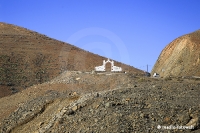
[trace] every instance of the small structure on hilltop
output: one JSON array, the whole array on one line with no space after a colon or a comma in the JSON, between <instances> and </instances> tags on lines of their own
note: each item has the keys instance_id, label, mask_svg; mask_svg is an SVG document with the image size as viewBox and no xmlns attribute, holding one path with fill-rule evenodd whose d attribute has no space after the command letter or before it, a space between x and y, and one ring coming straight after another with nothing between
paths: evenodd
<instances>
[{"instance_id":1,"label":"small structure on hilltop","mask_svg":"<svg viewBox=\"0 0 200 133\"><path fill-rule=\"evenodd\" d=\"M111 72L118 72L122 71L122 68L117 66L114 66L114 61L110 61L110 59L106 60L108 61L103 60L103 64L104 65L95 67L95 71L106 71L105 69L105 65L108 63L111 63Z\"/></svg>"}]
</instances>

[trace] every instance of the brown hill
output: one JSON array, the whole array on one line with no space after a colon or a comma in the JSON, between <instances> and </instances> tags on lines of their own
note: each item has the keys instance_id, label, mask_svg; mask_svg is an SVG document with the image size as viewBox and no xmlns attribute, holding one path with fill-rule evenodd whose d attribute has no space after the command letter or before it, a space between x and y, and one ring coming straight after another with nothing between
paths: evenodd
<instances>
[{"instance_id":1,"label":"brown hill","mask_svg":"<svg viewBox=\"0 0 200 133\"><path fill-rule=\"evenodd\" d=\"M153 68L151 73L153 74L154 72L159 73L161 77L174 76L200 76L200 30L198 30L194 32L180 37L171 42L171 43L164 48L159 57L156 63Z\"/></svg>"},{"instance_id":2,"label":"brown hill","mask_svg":"<svg viewBox=\"0 0 200 133\"><path fill-rule=\"evenodd\" d=\"M15 93L35 84L39 84L50 80L54 78L64 71L68 70L91 71L97 66L102 65L102 60L106 59L106 58L86 51L67 43L62 42L48 37L33 31L28 30L24 28L4 23L0 23L0 85L0 97ZM122 67L124 71L128 71L135 74L141 74L142 71L132 67L119 62L115 61L115 65Z\"/></svg>"}]
</instances>

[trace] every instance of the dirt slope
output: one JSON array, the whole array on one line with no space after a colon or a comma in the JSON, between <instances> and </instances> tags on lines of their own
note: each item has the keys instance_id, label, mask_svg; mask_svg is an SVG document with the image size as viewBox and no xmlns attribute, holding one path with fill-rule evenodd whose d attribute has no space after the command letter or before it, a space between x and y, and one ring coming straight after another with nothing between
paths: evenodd
<instances>
[{"instance_id":1,"label":"dirt slope","mask_svg":"<svg viewBox=\"0 0 200 133\"><path fill-rule=\"evenodd\" d=\"M62 42L48 37L44 35L38 33L24 28L9 24L4 23L0 23L0 85L0 97L6 96L15 93L35 84L43 83L52 79L57 76L61 73L66 70L73 70L90 71L94 70L94 67L97 66L102 65L102 61L106 58L86 51L67 43ZM123 70L131 72L137 74L141 74L142 71L127 65L118 62L114 65L122 66Z\"/></svg>"},{"instance_id":2,"label":"dirt slope","mask_svg":"<svg viewBox=\"0 0 200 133\"><path fill-rule=\"evenodd\" d=\"M19 93L6 97L0 99L1 106L0 111L0 132L5 133L50 133L48 132L58 133L77 132L81 133L90 132L107 133L114 132L112 133L126 132L124 133L141 132L145 133L148 132L158 133L163 132L183 132L200 133L200 101L199 97L200 93L200 79L193 79L171 78L173 79L139 77L132 74L114 73L95 74L72 71L74 72L67 71L57 77L49 82L38 85L35 85ZM164 129L164 126L189 126L194 128L193 130L187 129Z\"/></svg>"},{"instance_id":3,"label":"dirt slope","mask_svg":"<svg viewBox=\"0 0 200 133\"><path fill-rule=\"evenodd\" d=\"M151 73L153 74L155 72L159 73L162 77L171 76L200 76L200 30L198 30L194 32L180 37L171 42L171 43L164 48L159 57L156 63L153 68Z\"/></svg>"}]
</instances>

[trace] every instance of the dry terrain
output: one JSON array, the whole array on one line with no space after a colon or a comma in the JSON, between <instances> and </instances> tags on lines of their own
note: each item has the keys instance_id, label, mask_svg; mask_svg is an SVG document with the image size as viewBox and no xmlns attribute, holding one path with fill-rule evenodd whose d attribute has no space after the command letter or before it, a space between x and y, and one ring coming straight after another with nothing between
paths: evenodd
<instances>
[{"instance_id":1,"label":"dry terrain","mask_svg":"<svg viewBox=\"0 0 200 133\"><path fill-rule=\"evenodd\" d=\"M117 66L121 66L127 73L99 72L94 72L94 67L102 64L102 60L106 58L83 50L72 45L59 41L29 30L16 26L4 23L0 23L0 118L0 132L3 133L112 133L174 133L200 133L200 86L198 54L199 42L199 31L179 38L175 42L168 46L163 51L154 67L153 72L157 72L161 74L161 78L144 77L144 72L133 67L115 61ZM182 62L184 73L177 68L170 64L168 60L179 59L181 52ZM161 73L162 64L167 65L167 69ZM185 38L187 39L179 45L175 44ZM194 63L193 67L187 64ZM174 61L178 66L178 63Z\"/></svg>"},{"instance_id":2,"label":"dry terrain","mask_svg":"<svg viewBox=\"0 0 200 133\"><path fill-rule=\"evenodd\" d=\"M152 70L152 74L155 72L160 74L162 77L175 76L196 76L200 77L200 30L198 30L194 32L180 37L171 42L171 43L164 48L159 57L157 61Z\"/></svg>"},{"instance_id":3,"label":"dry terrain","mask_svg":"<svg viewBox=\"0 0 200 133\"><path fill-rule=\"evenodd\" d=\"M43 133L47 133L51 132L56 133L65 133L72 132L87 133L96 132L103 133L116 132L114 133L124 132L129 133L136 132L191 132L196 133L200 132L200 101L199 97L200 93L200 79L170 78L149 78L126 73L103 73L103 74L75 71L66 71L51 81L41 84L33 86L17 94L6 97L0 99L1 106L0 113L1 128L0 131L3 133L11 132L12 133L33 133L38 132ZM164 127L162 126L185 126L193 127L195 129L163 129ZM159 125L162 127L158 129Z\"/></svg>"},{"instance_id":4,"label":"dry terrain","mask_svg":"<svg viewBox=\"0 0 200 133\"><path fill-rule=\"evenodd\" d=\"M43 83L50 80L54 78L64 71L68 70L85 71L90 71L94 70L94 67L102 65L102 61L107 58L88 52L70 44L59 41L33 31L24 28L9 24L4 23L0 23L0 98L20 91L26 88L35 84ZM136 74L143 74L143 71L137 69L131 66L126 65L122 63L115 61L115 65L122 67L123 71L130 72Z\"/></svg>"}]
</instances>

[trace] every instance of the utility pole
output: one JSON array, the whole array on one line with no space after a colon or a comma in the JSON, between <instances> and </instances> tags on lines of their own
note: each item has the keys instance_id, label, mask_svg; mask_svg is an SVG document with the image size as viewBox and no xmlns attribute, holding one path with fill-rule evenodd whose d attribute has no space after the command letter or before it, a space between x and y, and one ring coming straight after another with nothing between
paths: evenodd
<instances>
[{"instance_id":1,"label":"utility pole","mask_svg":"<svg viewBox=\"0 0 200 133\"><path fill-rule=\"evenodd\" d=\"M147 73L148 71L148 63L147 65Z\"/></svg>"}]
</instances>

